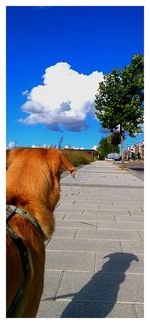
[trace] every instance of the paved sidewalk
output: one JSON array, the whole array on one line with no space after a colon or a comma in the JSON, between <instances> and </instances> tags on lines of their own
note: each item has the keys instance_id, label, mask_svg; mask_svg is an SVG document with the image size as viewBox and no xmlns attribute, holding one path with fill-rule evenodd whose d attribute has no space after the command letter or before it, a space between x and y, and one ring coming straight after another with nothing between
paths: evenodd
<instances>
[{"instance_id":1,"label":"paved sidewalk","mask_svg":"<svg viewBox=\"0 0 150 324\"><path fill-rule=\"evenodd\" d=\"M37 317L50 318L62 317L93 318L107 317L114 318L132 318L143 317L143 245L143 181L126 171L120 171L118 167L109 162L97 161L92 164L79 169L76 178L72 179L70 174L61 180L61 199L55 211L56 225L56 229L52 239L47 243L46 250L45 284Z\"/></svg>"}]
</instances>

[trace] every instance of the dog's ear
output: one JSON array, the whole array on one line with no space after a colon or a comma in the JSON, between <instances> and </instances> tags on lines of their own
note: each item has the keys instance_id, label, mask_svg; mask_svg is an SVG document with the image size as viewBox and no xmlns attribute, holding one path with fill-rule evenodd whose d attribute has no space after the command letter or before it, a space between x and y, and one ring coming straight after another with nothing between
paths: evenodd
<instances>
[{"instance_id":1,"label":"dog's ear","mask_svg":"<svg viewBox=\"0 0 150 324\"><path fill-rule=\"evenodd\" d=\"M66 157L62 151L61 152L60 156L61 160L62 172L65 170L71 171L70 172L73 178L74 176L75 178L76 173L76 169L75 168L70 162L67 157Z\"/></svg>"}]
</instances>

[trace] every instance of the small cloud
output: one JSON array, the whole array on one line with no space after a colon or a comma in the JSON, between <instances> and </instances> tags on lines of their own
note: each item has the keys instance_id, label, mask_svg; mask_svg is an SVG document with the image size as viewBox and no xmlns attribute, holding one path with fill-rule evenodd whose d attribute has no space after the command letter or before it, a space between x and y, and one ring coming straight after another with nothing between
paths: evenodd
<instances>
[{"instance_id":1,"label":"small cloud","mask_svg":"<svg viewBox=\"0 0 150 324\"><path fill-rule=\"evenodd\" d=\"M31 91L26 90L22 93L28 98L21 108L28 116L19 120L22 123L31 125L39 123L54 131L61 131L66 130L74 132L82 131L88 128L87 118L89 114L94 116L95 110L94 104L97 91L99 84L103 79L103 73L101 72L95 71L88 75L79 73L71 68L69 64L64 62L60 62L47 68L43 77L43 84L35 86Z\"/></svg>"},{"instance_id":2,"label":"small cloud","mask_svg":"<svg viewBox=\"0 0 150 324\"><path fill-rule=\"evenodd\" d=\"M23 97L24 96L27 96L29 92L30 91L26 90L22 92Z\"/></svg>"},{"instance_id":3,"label":"small cloud","mask_svg":"<svg viewBox=\"0 0 150 324\"><path fill-rule=\"evenodd\" d=\"M90 149L95 150L97 149L97 145L95 145Z\"/></svg>"},{"instance_id":4,"label":"small cloud","mask_svg":"<svg viewBox=\"0 0 150 324\"><path fill-rule=\"evenodd\" d=\"M10 149L15 148L17 143L15 142L17 141L10 141L8 144L8 148Z\"/></svg>"}]
</instances>

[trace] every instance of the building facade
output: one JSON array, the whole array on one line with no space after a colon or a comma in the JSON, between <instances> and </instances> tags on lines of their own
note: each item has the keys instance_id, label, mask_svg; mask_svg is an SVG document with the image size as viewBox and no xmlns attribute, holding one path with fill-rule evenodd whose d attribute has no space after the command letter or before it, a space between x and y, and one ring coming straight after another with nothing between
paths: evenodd
<instances>
[{"instance_id":1,"label":"building facade","mask_svg":"<svg viewBox=\"0 0 150 324\"><path fill-rule=\"evenodd\" d=\"M127 160L128 158L128 160L133 158L133 157L142 159L143 161L144 157L144 142L140 143L139 143L131 146L126 149L125 156Z\"/></svg>"}]
</instances>

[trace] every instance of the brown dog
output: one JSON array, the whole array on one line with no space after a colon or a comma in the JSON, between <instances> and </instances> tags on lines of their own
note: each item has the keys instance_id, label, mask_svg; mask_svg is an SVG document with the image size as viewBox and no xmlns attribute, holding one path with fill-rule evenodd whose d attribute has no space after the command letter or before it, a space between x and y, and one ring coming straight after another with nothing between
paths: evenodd
<instances>
[{"instance_id":1,"label":"brown dog","mask_svg":"<svg viewBox=\"0 0 150 324\"><path fill-rule=\"evenodd\" d=\"M56 149L34 148L17 148L7 152L7 204L15 205L16 207L29 213L38 224L40 231L35 228L28 218L22 216L16 211L8 220L10 231L7 231L7 317L35 317L38 309L43 288L45 255L44 240L50 238L54 230L54 221L53 212L60 196L60 177L62 172L66 170L70 171L73 177L75 176L75 169L62 152ZM17 237L16 242L11 235L11 228ZM24 255L21 259L20 252L22 248ZM19 249L16 243L19 241Z\"/></svg>"}]
</instances>

